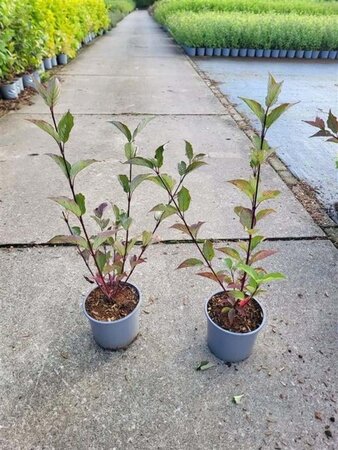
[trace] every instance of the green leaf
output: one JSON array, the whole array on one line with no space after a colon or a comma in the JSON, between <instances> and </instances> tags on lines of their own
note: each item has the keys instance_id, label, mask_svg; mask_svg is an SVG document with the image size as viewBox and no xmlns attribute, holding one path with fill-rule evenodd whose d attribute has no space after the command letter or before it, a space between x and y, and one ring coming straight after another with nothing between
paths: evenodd
<instances>
[{"instance_id":1,"label":"green leaf","mask_svg":"<svg viewBox=\"0 0 338 450\"><path fill-rule=\"evenodd\" d=\"M244 394L240 395L237 395L233 396L233 403L238 404L240 404L242 399L244 396Z\"/></svg>"},{"instance_id":2,"label":"green leaf","mask_svg":"<svg viewBox=\"0 0 338 450\"><path fill-rule=\"evenodd\" d=\"M257 282L259 279L260 278L258 272L250 266L247 265L242 263L239 263L237 267L238 267L238 269L243 271L249 275L253 280Z\"/></svg>"},{"instance_id":3,"label":"green leaf","mask_svg":"<svg viewBox=\"0 0 338 450\"><path fill-rule=\"evenodd\" d=\"M245 294L242 291L234 289L232 291L231 289L228 293L230 296L237 300L241 300L245 298Z\"/></svg>"},{"instance_id":4,"label":"green leaf","mask_svg":"<svg viewBox=\"0 0 338 450\"><path fill-rule=\"evenodd\" d=\"M202 161L194 161L187 167L186 172L186 173L190 173L191 172L202 166L207 165L207 163Z\"/></svg>"},{"instance_id":5,"label":"green leaf","mask_svg":"<svg viewBox=\"0 0 338 450\"><path fill-rule=\"evenodd\" d=\"M215 254L213 243L209 240L206 240L203 244L203 254L208 261L210 261L214 258Z\"/></svg>"},{"instance_id":6,"label":"green leaf","mask_svg":"<svg viewBox=\"0 0 338 450\"><path fill-rule=\"evenodd\" d=\"M251 241L250 249L251 251L255 249L262 241L264 241L265 238L262 236L256 235L258 236L254 236Z\"/></svg>"},{"instance_id":7,"label":"green leaf","mask_svg":"<svg viewBox=\"0 0 338 450\"><path fill-rule=\"evenodd\" d=\"M80 209L81 215L84 215L86 213L85 198L83 194L81 193L75 195L76 202L78 205Z\"/></svg>"},{"instance_id":8,"label":"green leaf","mask_svg":"<svg viewBox=\"0 0 338 450\"><path fill-rule=\"evenodd\" d=\"M190 205L191 199L190 193L189 193L188 189L183 186L180 190L177 195L178 200L178 204L181 211L184 212L188 210Z\"/></svg>"},{"instance_id":9,"label":"green leaf","mask_svg":"<svg viewBox=\"0 0 338 450\"><path fill-rule=\"evenodd\" d=\"M187 158L188 158L190 164L193 158L193 148L190 142L186 141L185 142L185 153Z\"/></svg>"},{"instance_id":10,"label":"green leaf","mask_svg":"<svg viewBox=\"0 0 338 450\"><path fill-rule=\"evenodd\" d=\"M43 120L28 119L28 121L34 124L51 136L53 137L55 141L59 144L61 143L61 141L60 137L52 125L51 125L47 122Z\"/></svg>"},{"instance_id":11,"label":"green leaf","mask_svg":"<svg viewBox=\"0 0 338 450\"><path fill-rule=\"evenodd\" d=\"M147 167L152 169L155 167L153 162L151 160L141 157L134 157L127 161L128 164L137 165Z\"/></svg>"},{"instance_id":12,"label":"green leaf","mask_svg":"<svg viewBox=\"0 0 338 450\"><path fill-rule=\"evenodd\" d=\"M183 176L186 172L187 166L185 162L184 161L180 161L182 162L178 163L178 172L180 176Z\"/></svg>"},{"instance_id":13,"label":"green leaf","mask_svg":"<svg viewBox=\"0 0 338 450\"><path fill-rule=\"evenodd\" d=\"M74 120L72 115L69 110L68 112L63 115L58 124L58 134L62 142L65 143L69 140L70 133L74 125Z\"/></svg>"},{"instance_id":14,"label":"green leaf","mask_svg":"<svg viewBox=\"0 0 338 450\"><path fill-rule=\"evenodd\" d=\"M265 112L264 110L260 103L259 104L256 100L240 97L247 105L250 108L260 121L263 125L264 121Z\"/></svg>"},{"instance_id":15,"label":"green leaf","mask_svg":"<svg viewBox=\"0 0 338 450\"><path fill-rule=\"evenodd\" d=\"M109 123L111 123L113 125L126 137L129 142L132 141L132 135L129 129L126 125L119 121L109 121Z\"/></svg>"},{"instance_id":16,"label":"green leaf","mask_svg":"<svg viewBox=\"0 0 338 450\"><path fill-rule=\"evenodd\" d=\"M98 162L97 160L93 159L89 159L87 160L83 160L75 162L77 163L72 164L70 172L71 179L74 180L78 173L79 173L86 168L94 163Z\"/></svg>"},{"instance_id":17,"label":"green leaf","mask_svg":"<svg viewBox=\"0 0 338 450\"><path fill-rule=\"evenodd\" d=\"M161 217L160 215L161 220L163 220L168 217L177 213L177 212L176 208L170 205L158 204L149 211L154 212L161 212Z\"/></svg>"},{"instance_id":18,"label":"green leaf","mask_svg":"<svg viewBox=\"0 0 338 450\"><path fill-rule=\"evenodd\" d=\"M196 368L196 371L202 371L207 370L213 367L215 367L215 364L208 361L201 361Z\"/></svg>"},{"instance_id":19,"label":"green leaf","mask_svg":"<svg viewBox=\"0 0 338 450\"><path fill-rule=\"evenodd\" d=\"M116 230L107 230L100 233L96 236L95 237L92 245L94 250L96 250L109 239L115 236Z\"/></svg>"},{"instance_id":20,"label":"green leaf","mask_svg":"<svg viewBox=\"0 0 338 450\"><path fill-rule=\"evenodd\" d=\"M292 106L295 104L289 103L285 103L280 105L271 111L268 115L266 121L266 128L269 128L284 112Z\"/></svg>"},{"instance_id":21,"label":"green leaf","mask_svg":"<svg viewBox=\"0 0 338 450\"><path fill-rule=\"evenodd\" d=\"M186 267L202 266L205 264L200 260L196 258L189 258L182 262L177 268L177 269L188 268Z\"/></svg>"},{"instance_id":22,"label":"green leaf","mask_svg":"<svg viewBox=\"0 0 338 450\"><path fill-rule=\"evenodd\" d=\"M95 255L95 259L98 266L101 272L102 272L107 261L107 255L104 253L98 250Z\"/></svg>"},{"instance_id":23,"label":"green leaf","mask_svg":"<svg viewBox=\"0 0 338 450\"><path fill-rule=\"evenodd\" d=\"M63 157L58 155L47 153L49 154L45 154L55 161L55 163L59 166L66 177L68 178L68 176L66 167L67 165L68 171L69 174L71 171L71 167L70 163L62 158Z\"/></svg>"},{"instance_id":24,"label":"green leaf","mask_svg":"<svg viewBox=\"0 0 338 450\"><path fill-rule=\"evenodd\" d=\"M142 236L142 245L143 247L147 247L151 242L153 235L153 233L149 231L143 231Z\"/></svg>"},{"instance_id":25,"label":"green leaf","mask_svg":"<svg viewBox=\"0 0 338 450\"><path fill-rule=\"evenodd\" d=\"M164 145L158 147L155 152L155 159L157 162L157 168L161 168L163 164L163 159Z\"/></svg>"},{"instance_id":26,"label":"green leaf","mask_svg":"<svg viewBox=\"0 0 338 450\"><path fill-rule=\"evenodd\" d=\"M119 175L118 174L118 179L125 193L129 193L130 191L130 189L129 180L127 176L123 174Z\"/></svg>"},{"instance_id":27,"label":"green leaf","mask_svg":"<svg viewBox=\"0 0 338 450\"><path fill-rule=\"evenodd\" d=\"M74 235L67 236L63 235L59 235L52 238L52 239L48 241L48 244L71 244L76 245L85 249L89 248L88 247L88 243L83 237Z\"/></svg>"},{"instance_id":28,"label":"green leaf","mask_svg":"<svg viewBox=\"0 0 338 450\"><path fill-rule=\"evenodd\" d=\"M80 227L76 226L72 226L74 227L71 227L72 234L78 236L82 235L81 234L81 230Z\"/></svg>"},{"instance_id":29,"label":"green leaf","mask_svg":"<svg viewBox=\"0 0 338 450\"><path fill-rule=\"evenodd\" d=\"M281 192L277 190L269 190L261 193L258 197L257 201L260 203L267 200L273 199L280 195Z\"/></svg>"},{"instance_id":30,"label":"green leaf","mask_svg":"<svg viewBox=\"0 0 338 450\"><path fill-rule=\"evenodd\" d=\"M47 93L46 100L45 98L46 103L50 108L54 108L57 102L60 95L60 83L59 81L55 76L48 81L46 93Z\"/></svg>"},{"instance_id":31,"label":"green leaf","mask_svg":"<svg viewBox=\"0 0 338 450\"><path fill-rule=\"evenodd\" d=\"M119 241L115 241L113 246L114 248L120 256L124 256L125 250L125 248L123 244Z\"/></svg>"},{"instance_id":32,"label":"green leaf","mask_svg":"<svg viewBox=\"0 0 338 450\"><path fill-rule=\"evenodd\" d=\"M256 222L257 222L265 217L270 214L275 212L275 210L273 209L264 209L257 212L256 217Z\"/></svg>"},{"instance_id":33,"label":"green leaf","mask_svg":"<svg viewBox=\"0 0 338 450\"><path fill-rule=\"evenodd\" d=\"M267 95L265 101L265 106L270 107L277 102L283 83L283 81L279 83L277 83L271 74L269 74L268 87Z\"/></svg>"},{"instance_id":34,"label":"green leaf","mask_svg":"<svg viewBox=\"0 0 338 450\"><path fill-rule=\"evenodd\" d=\"M244 193L252 200L255 193L255 191L253 188L252 184L248 181L244 179L235 179L233 180L229 180L229 183L233 184L235 186Z\"/></svg>"},{"instance_id":35,"label":"green leaf","mask_svg":"<svg viewBox=\"0 0 338 450\"><path fill-rule=\"evenodd\" d=\"M247 229L251 229L252 225L252 211L251 209L240 206L238 206L234 208L234 211L238 216L240 220L240 222L243 226L243 227Z\"/></svg>"},{"instance_id":36,"label":"green leaf","mask_svg":"<svg viewBox=\"0 0 338 450\"><path fill-rule=\"evenodd\" d=\"M236 249L229 247L224 247L220 248L216 248L216 250L228 255L229 256L234 259L237 260L241 260L241 256L240 255Z\"/></svg>"},{"instance_id":37,"label":"green leaf","mask_svg":"<svg viewBox=\"0 0 338 450\"><path fill-rule=\"evenodd\" d=\"M265 283L278 280L281 280L286 278L284 274L277 272L273 273L270 273L265 275L261 277L259 281L262 283Z\"/></svg>"},{"instance_id":38,"label":"green leaf","mask_svg":"<svg viewBox=\"0 0 338 450\"><path fill-rule=\"evenodd\" d=\"M144 181L147 180L150 175L151 174L142 174L135 176L132 180L130 184L130 191L133 192L134 192L139 185Z\"/></svg>"},{"instance_id":39,"label":"green leaf","mask_svg":"<svg viewBox=\"0 0 338 450\"><path fill-rule=\"evenodd\" d=\"M172 192L173 188L174 187L176 182L170 175L166 174L161 174L160 176L156 175L157 176L149 176L147 179L152 182L156 184L162 188L171 192Z\"/></svg>"},{"instance_id":40,"label":"green leaf","mask_svg":"<svg viewBox=\"0 0 338 450\"><path fill-rule=\"evenodd\" d=\"M136 155L136 151L135 147L132 142L129 142L125 144L124 148L125 156L127 160L128 161L135 157Z\"/></svg>"},{"instance_id":41,"label":"green leaf","mask_svg":"<svg viewBox=\"0 0 338 450\"><path fill-rule=\"evenodd\" d=\"M144 119L140 122L136 128L133 133L133 139L135 139L138 134L145 128L148 123L154 119L154 116L151 116Z\"/></svg>"},{"instance_id":42,"label":"green leaf","mask_svg":"<svg viewBox=\"0 0 338 450\"><path fill-rule=\"evenodd\" d=\"M78 204L72 199L70 199L64 196L59 196L61 197L50 197L50 199L54 201L66 209L74 214L78 217L79 217L83 214L81 214L81 210Z\"/></svg>"}]
</instances>

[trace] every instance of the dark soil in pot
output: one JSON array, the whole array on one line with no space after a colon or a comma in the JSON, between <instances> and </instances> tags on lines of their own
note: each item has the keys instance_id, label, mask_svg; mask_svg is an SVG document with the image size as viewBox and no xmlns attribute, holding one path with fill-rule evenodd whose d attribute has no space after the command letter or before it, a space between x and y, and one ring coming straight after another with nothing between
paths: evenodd
<instances>
[{"instance_id":1,"label":"dark soil in pot","mask_svg":"<svg viewBox=\"0 0 338 450\"><path fill-rule=\"evenodd\" d=\"M114 297L114 302L108 299L99 288L94 289L89 295L86 301L85 307L88 314L97 321L115 321L123 318L129 315L136 307L139 301L138 291L132 286L128 284L121 284L116 290Z\"/></svg>"},{"instance_id":2,"label":"dark soil in pot","mask_svg":"<svg viewBox=\"0 0 338 450\"><path fill-rule=\"evenodd\" d=\"M241 315L237 313L231 325L229 321L228 314L221 311L224 307L229 306L228 299L228 295L224 292L215 295L208 301L208 314L212 321L225 330L238 333L245 333L253 331L259 327L263 320L263 312L259 304L254 300L250 300L248 304L244 307L245 314Z\"/></svg>"}]
</instances>

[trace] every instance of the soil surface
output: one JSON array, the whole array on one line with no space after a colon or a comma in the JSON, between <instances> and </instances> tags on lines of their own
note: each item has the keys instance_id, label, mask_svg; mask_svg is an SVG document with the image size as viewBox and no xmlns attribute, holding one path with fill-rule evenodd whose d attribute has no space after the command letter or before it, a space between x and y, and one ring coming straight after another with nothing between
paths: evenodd
<instances>
[{"instance_id":1,"label":"soil surface","mask_svg":"<svg viewBox=\"0 0 338 450\"><path fill-rule=\"evenodd\" d=\"M228 301L228 297L226 293L222 292L214 295L209 301L208 306L208 313L213 322L222 328L228 331L240 333L245 333L253 331L259 327L263 320L263 312L260 306L255 300L251 300L243 309L243 314L238 314L237 313L231 325L227 313L221 312L224 307L229 305Z\"/></svg>"},{"instance_id":2,"label":"soil surface","mask_svg":"<svg viewBox=\"0 0 338 450\"><path fill-rule=\"evenodd\" d=\"M114 296L114 300L113 302L106 297L99 288L94 289L87 298L85 306L88 314L95 319L101 321L113 321L121 319L130 314L136 307L139 301L139 296L137 290L132 286L128 284L123 284L118 287Z\"/></svg>"},{"instance_id":3,"label":"soil surface","mask_svg":"<svg viewBox=\"0 0 338 450\"><path fill-rule=\"evenodd\" d=\"M9 100L5 100L0 98L0 117L4 116L6 114L11 111L15 111L20 109L21 107L25 105L30 105L34 103L31 101L31 97L36 94L36 93L35 89L31 88L25 88L25 90L21 93L20 93L18 98L17 99Z\"/></svg>"}]
</instances>

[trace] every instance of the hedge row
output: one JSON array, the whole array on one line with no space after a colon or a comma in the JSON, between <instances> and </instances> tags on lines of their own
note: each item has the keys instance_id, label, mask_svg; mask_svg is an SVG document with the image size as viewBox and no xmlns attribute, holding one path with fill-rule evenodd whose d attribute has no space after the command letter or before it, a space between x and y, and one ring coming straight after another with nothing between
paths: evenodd
<instances>
[{"instance_id":1,"label":"hedge row","mask_svg":"<svg viewBox=\"0 0 338 450\"><path fill-rule=\"evenodd\" d=\"M113 24L134 8L136 4L131 0L0 0L0 81L10 81L15 75L36 69L40 64L43 58L53 56L60 53L64 53L73 58L82 42L89 33L98 33L109 28Z\"/></svg>"},{"instance_id":2,"label":"hedge row","mask_svg":"<svg viewBox=\"0 0 338 450\"><path fill-rule=\"evenodd\" d=\"M294 14L283 15L277 14L268 14L260 15L244 13L218 13L209 12L205 13L181 13L168 17L167 25L176 41L180 44L190 47L235 48L316 50L333 50L338 48L338 16L301 16Z\"/></svg>"},{"instance_id":3,"label":"hedge row","mask_svg":"<svg viewBox=\"0 0 338 450\"><path fill-rule=\"evenodd\" d=\"M170 16L179 12L206 12L210 11L217 12L247 12L256 14L267 13L289 14L294 13L308 15L338 15L338 1L306 0L159 0L155 6L155 19L164 25Z\"/></svg>"}]
</instances>

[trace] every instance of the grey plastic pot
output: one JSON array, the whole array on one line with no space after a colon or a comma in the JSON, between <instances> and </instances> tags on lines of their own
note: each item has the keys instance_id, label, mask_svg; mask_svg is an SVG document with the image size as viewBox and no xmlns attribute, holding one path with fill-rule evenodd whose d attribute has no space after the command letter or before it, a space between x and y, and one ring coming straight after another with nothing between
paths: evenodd
<instances>
[{"instance_id":1,"label":"grey plastic pot","mask_svg":"<svg viewBox=\"0 0 338 450\"><path fill-rule=\"evenodd\" d=\"M327 59L329 55L329 51L320 51L319 58L322 59Z\"/></svg>"},{"instance_id":2,"label":"grey plastic pot","mask_svg":"<svg viewBox=\"0 0 338 450\"><path fill-rule=\"evenodd\" d=\"M269 49L265 49L263 53L264 58L270 58L271 56L271 52L273 52Z\"/></svg>"},{"instance_id":3,"label":"grey plastic pot","mask_svg":"<svg viewBox=\"0 0 338 450\"><path fill-rule=\"evenodd\" d=\"M205 56L205 48L197 48L197 53L196 51L197 56Z\"/></svg>"},{"instance_id":4,"label":"grey plastic pot","mask_svg":"<svg viewBox=\"0 0 338 450\"><path fill-rule=\"evenodd\" d=\"M11 83L5 84L0 86L0 92L3 99L8 100L16 99L18 98L18 94L17 87L15 82L13 82Z\"/></svg>"},{"instance_id":5,"label":"grey plastic pot","mask_svg":"<svg viewBox=\"0 0 338 450\"><path fill-rule=\"evenodd\" d=\"M310 50L304 52L304 58L307 59L311 59L312 57L312 51L308 51Z\"/></svg>"},{"instance_id":6,"label":"grey plastic pot","mask_svg":"<svg viewBox=\"0 0 338 450\"><path fill-rule=\"evenodd\" d=\"M212 48L206 48L205 53L206 56L213 56L214 52L214 49Z\"/></svg>"},{"instance_id":7,"label":"grey plastic pot","mask_svg":"<svg viewBox=\"0 0 338 450\"><path fill-rule=\"evenodd\" d=\"M35 85L34 80L38 80L36 81L40 82L40 77L38 71L36 71L32 74L27 74L23 75L23 81L24 87L36 88L35 87Z\"/></svg>"},{"instance_id":8,"label":"grey plastic pot","mask_svg":"<svg viewBox=\"0 0 338 450\"><path fill-rule=\"evenodd\" d=\"M296 53L295 57L300 59L304 57L304 52L305 54L304 50L297 50Z\"/></svg>"},{"instance_id":9,"label":"grey plastic pot","mask_svg":"<svg viewBox=\"0 0 338 450\"><path fill-rule=\"evenodd\" d=\"M238 57L239 53L239 49L231 49L230 54L231 57Z\"/></svg>"},{"instance_id":10,"label":"grey plastic pot","mask_svg":"<svg viewBox=\"0 0 338 450\"><path fill-rule=\"evenodd\" d=\"M51 57L51 62L53 67L54 67L58 65L57 60L57 59L56 55L55 55Z\"/></svg>"},{"instance_id":11,"label":"grey plastic pot","mask_svg":"<svg viewBox=\"0 0 338 450\"><path fill-rule=\"evenodd\" d=\"M329 54L328 58L331 59L336 59L337 53L337 51L335 50L331 50L330 52L329 50Z\"/></svg>"},{"instance_id":12,"label":"grey plastic pot","mask_svg":"<svg viewBox=\"0 0 338 450\"><path fill-rule=\"evenodd\" d=\"M248 49L247 52L247 56L250 57L255 57L256 50L254 49Z\"/></svg>"},{"instance_id":13,"label":"grey plastic pot","mask_svg":"<svg viewBox=\"0 0 338 450\"><path fill-rule=\"evenodd\" d=\"M184 50L187 55L192 57L196 56L196 48L192 47L184 46Z\"/></svg>"},{"instance_id":14,"label":"grey plastic pot","mask_svg":"<svg viewBox=\"0 0 338 450\"><path fill-rule=\"evenodd\" d=\"M229 57L230 55L230 49L228 48L222 48L222 56L225 57Z\"/></svg>"},{"instance_id":15,"label":"grey plastic pot","mask_svg":"<svg viewBox=\"0 0 338 450\"><path fill-rule=\"evenodd\" d=\"M62 53L60 53L57 57L58 64L61 65L66 65L68 62L68 56L66 54Z\"/></svg>"},{"instance_id":16,"label":"grey plastic pot","mask_svg":"<svg viewBox=\"0 0 338 450\"><path fill-rule=\"evenodd\" d=\"M273 50L272 49L271 56L273 58L279 58L280 52L280 50L275 50L277 49Z\"/></svg>"},{"instance_id":17,"label":"grey plastic pot","mask_svg":"<svg viewBox=\"0 0 338 450\"><path fill-rule=\"evenodd\" d=\"M15 80L15 82L16 88L19 95L24 89L23 79L24 78L20 77Z\"/></svg>"},{"instance_id":18,"label":"grey plastic pot","mask_svg":"<svg viewBox=\"0 0 338 450\"><path fill-rule=\"evenodd\" d=\"M287 58L294 58L296 54L296 51L294 50L288 50L287 53Z\"/></svg>"},{"instance_id":19,"label":"grey plastic pot","mask_svg":"<svg viewBox=\"0 0 338 450\"><path fill-rule=\"evenodd\" d=\"M282 48L279 52L279 58L286 58L287 56L287 50L283 49Z\"/></svg>"},{"instance_id":20,"label":"grey plastic pot","mask_svg":"<svg viewBox=\"0 0 338 450\"><path fill-rule=\"evenodd\" d=\"M224 361L234 363L242 361L248 358L251 354L257 337L260 331L264 328L266 321L266 314L261 304L256 300L262 310L262 315L263 317L261 325L254 331L246 333L237 333L228 331L220 327L212 321L208 313L208 305L210 298L205 303L205 312L207 319L207 343L210 350L217 358Z\"/></svg>"},{"instance_id":21,"label":"grey plastic pot","mask_svg":"<svg viewBox=\"0 0 338 450\"><path fill-rule=\"evenodd\" d=\"M43 73L44 71L45 73L45 69L43 61L42 61L39 67L39 72Z\"/></svg>"},{"instance_id":22,"label":"grey plastic pot","mask_svg":"<svg viewBox=\"0 0 338 450\"><path fill-rule=\"evenodd\" d=\"M256 49L255 56L255 57L262 58L264 53L264 50L262 49Z\"/></svg>"},{"instance_id":23,"label":"grey plastic pot","mask_svg":"<svg viewBox=\"0 0 338 450\"><path fill-rule=\"evenodd\" d=\"M222 49L220 48L215 48L214 51L214 56L218 56L218 57L222 55Z\"/></svg>"},{"instance_id":24,"label":"grey plastic pot","mask_svg":"<svg viewBox=\"0 0 338 450\"><path fill-rule=\"evenodd\" d=\"M310 58L314 59L318 59L320 52L321 51L316 50L314 51L312 51L312 57Z\"/></svg>"},{"instance_id":25,"label":"grey plastic pot","mask_svg":"<svg viewBox=\"0 0 338 450\"><path fill-rule=\"evenodd\" d=\"M126 283L128 284L136 289L139 297L139 302L133 311L127 316L121 319L114 321L99 321L90 316L87 312L85 306L86 301L90 293L88 295L82 305L83 312L89 321L95 342L101 347L105 349L114 350L122 349L128 347L137 337L139 330L140 307L142 299L139 289L134 284Z\"/></svg>"},{"instance_id":26,"label":"grey plastic pot","mask_svg":"<svg viewBox=\"0 0 338 450\"><path fill-rule=\"evenodd\" d=\"M44 58L43 61L44 66L45 70L49 70L52 69L53 65L52 67L52 62L51 58Z\"/></svg>"},{"instance_id":27,"label":"grey plastic pot","mask_svg":"<svg viewBox=\"0 0 338 450\"><path fill-rule=\"evenodd\" d=\"M239 50L239 56L242 57L246 57L247 55L247 49L242 48L240 49Z\"/></svg>"}]
</instances>

